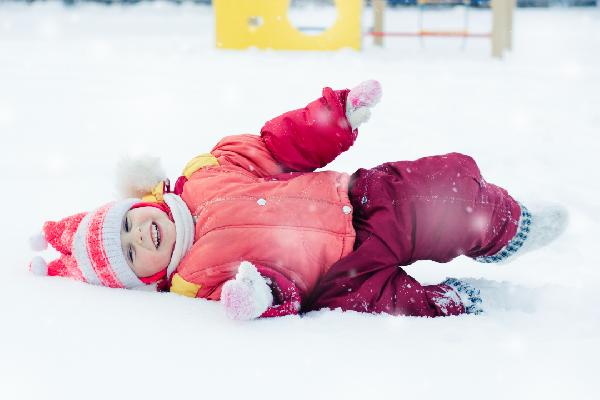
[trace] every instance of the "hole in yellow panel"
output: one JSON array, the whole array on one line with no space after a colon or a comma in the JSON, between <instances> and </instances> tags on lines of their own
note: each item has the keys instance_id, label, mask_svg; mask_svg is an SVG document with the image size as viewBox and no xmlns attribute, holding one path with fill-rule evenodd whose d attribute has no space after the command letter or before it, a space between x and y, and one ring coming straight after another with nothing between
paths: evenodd
<instances>
[{"instance_id":1,"label":"hole in yellow panel","mask_svg":"<svg viewBox=\"0 0 600 400\"><path fill-rule=\"evenodd\" d=\"M256 29L263 25L264 21L264 19L260 16L253 16L248 18L248 24L251 29Z\"/></svg>"},{"instance_id":2,"label":"hole in yellow panel","mask_svg":"<svg viewBox=\"0 0 600 400\"><path fill-rule=\"evenodd\" d=\"M288 17L292 25L301 32L308 35L319 35L334 25L337 17L337 10L335 6L334 0L291 0L288 12Z\"/></svg>"}]
</instances>

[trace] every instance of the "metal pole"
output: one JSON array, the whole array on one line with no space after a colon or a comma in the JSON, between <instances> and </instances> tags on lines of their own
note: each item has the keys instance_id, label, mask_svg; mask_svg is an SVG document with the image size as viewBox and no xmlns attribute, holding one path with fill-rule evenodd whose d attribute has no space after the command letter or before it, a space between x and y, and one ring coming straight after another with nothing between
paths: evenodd
<instances>
[{"instance_id":1,"label":"metal pole","mask_svg":"<svg viewBox=\"0 0 600 400\"><path fill-rule=\"evenodd\" d=\"M463 32L468 32L469 26L469 14L470 0L463 0L464 16ZM463 38L462 45L462 49L463 51L466 47L467 36L465 35Z\"/></svg>"},{"instance_id":2,"label":"metal pole","mask_svg":"<svg viewBox=\"0 0 600 400\"><path fill-rule=\"evenodd\" d=\"M491 0L492 12L492 56L495 58L501 58L506 45L506 36L505 32L506 26L506 7L505 7L507 0Z\"/></svg>"},{"instance_id":3,"label":"metal pole","mask_svg":"<svg viewBox=\"0 0 600 400\"><path fill-rule=\"evenodd\" d=\"M507 0L507 10L506 33L505 31L506 37L506 50L512 50L513 40L513 26L514 12L516 0Z\"/></svg>"},{"instance_id":4,"label":"metal pole","mask_svg":"<svg viewBox=\"0 0 600 400\"><path fill-rule=\"evenodd\" d=\"M423 33L424 29L424 15L425 1L423 0L418 0L418 7L419 11L418 18L418 27L419 33ZM421 47L424 47L424 43L423 34L419 35L419 39Z\"/></svg>"},{"instance_id":5,"label":"metal pole","mask_svg":"<svg viewBox=\"0 0 600 400\"><path fill-rule=\"evenodd\" d=\"M373 0L372 3L374 18L374 25L373 29L375 33L376 32L383 33L384 27L384 11L385 13L386 0ZM383 35L374 35L374 45L379 46L383 46Z\"/></svg>"}]
</instances>

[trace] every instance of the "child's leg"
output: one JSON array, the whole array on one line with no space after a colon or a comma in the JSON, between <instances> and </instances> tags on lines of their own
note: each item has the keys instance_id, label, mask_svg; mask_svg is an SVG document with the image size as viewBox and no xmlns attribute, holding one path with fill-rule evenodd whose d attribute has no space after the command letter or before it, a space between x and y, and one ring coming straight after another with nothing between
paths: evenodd
<instances>
[{"instance_id":1,"label":"child's leg","mask_svg":"<svg viewBox=\"0 0 600 400\"><path fill-rule=\"evenodd\" d=\"M495 256L517 236L517 230L521 228L520 236L527 233L526 218L521 218L522 211L520 205L503 189L485 181L472 158L458 153L453 153L443 156L426 157L415 161L386 163L370 170L360 170L355 174L350 196L361 203L355 211L357 215L355 223L359 236L358 240L364 240L364 236L373 234L389 245L397 260L397 265L407 265L419 260L432 260L444 263L462 254L478 259L488 256Z\"/></svg>"},{"instance_id":2,"label":"child's leg","mask_svg":"<svg viewBox=\"0 0 600 400\"><path fill-rule=\"evenodd\" d=\"M387 163L369 170L361 169L354 174L350 196L354 207L354 223L357 233L355 251L334 265L320 282L310 307L315 308L325 307L351 310L409 315L438 316L478 311L478 292L458 281L452 280L440 285L422 286L397 266L410 264L418 260L430 260L446 262L462 254L475 258L495 256L517 235L521 213L520 205L503 189L484 181L476 164L470 157L454 153L443 156L428 157L412 162L399 162Z\"/></svg>"},{"instance_id":3,"label":"child's leg","mask_svg":"<svg viewBox=\"0 0 600 400\"><path fill-rule=\"evenodd\" d=\"M449 280L443 284L423 286L397 265L389 246L376 235L371 235L362 243L358 249L335 264L322 279L314 291L312 297L301 307L305 311L326 308L376 313L387 313L395 315L427 316L432 317L481 312L479 292L463 282L455 280Z\"/></svg>"}]
</instances>

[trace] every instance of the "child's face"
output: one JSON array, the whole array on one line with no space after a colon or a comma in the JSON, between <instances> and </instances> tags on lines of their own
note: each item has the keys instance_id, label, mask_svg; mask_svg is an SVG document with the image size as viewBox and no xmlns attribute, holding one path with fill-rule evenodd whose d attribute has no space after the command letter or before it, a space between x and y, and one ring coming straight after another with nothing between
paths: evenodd
<instances>
[{"instance_id":1,"label":"child's face","mask_svg":"<svg viewBox=\"0 0 600 400\"><path fill-rule=\"evenodd\" d=\"M166 268L170 262L175 243L175 225L162 210L154 207L140 207L128 211L124 217L120 235L123 253L130 267L138 277L147 277L153 275Z\"/></svg>"}]
</instances>

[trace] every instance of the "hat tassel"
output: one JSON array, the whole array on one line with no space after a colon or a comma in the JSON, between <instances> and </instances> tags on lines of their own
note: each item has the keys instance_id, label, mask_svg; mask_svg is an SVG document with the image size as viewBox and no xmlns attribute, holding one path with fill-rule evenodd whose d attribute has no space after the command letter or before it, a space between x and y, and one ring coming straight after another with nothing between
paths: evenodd
<instances>
[{"instance_id":1,"label":"hat tassel","mask_svg":"<svg viewBox=\"0 0 600 400\"><path fill-rule=\"evenodd\" d=\"M38 233L38 234L31 236L29 240L30 246L33 251L43 251L47 249L48 245L48 243L43 232Z\"/></svg>"},{"instance_id":2,"label":"hat tassel","mask_svg":"<svg viewBox=\"0 0 600 400\"><path fill-rule=\"evenodd\" d=\"M48 266L46 262L42 257L38 256L35 256L31 261L29 267L31 272L36 275L40 276L44 276L48 275Z\"/></svg>"}]
</instances>

